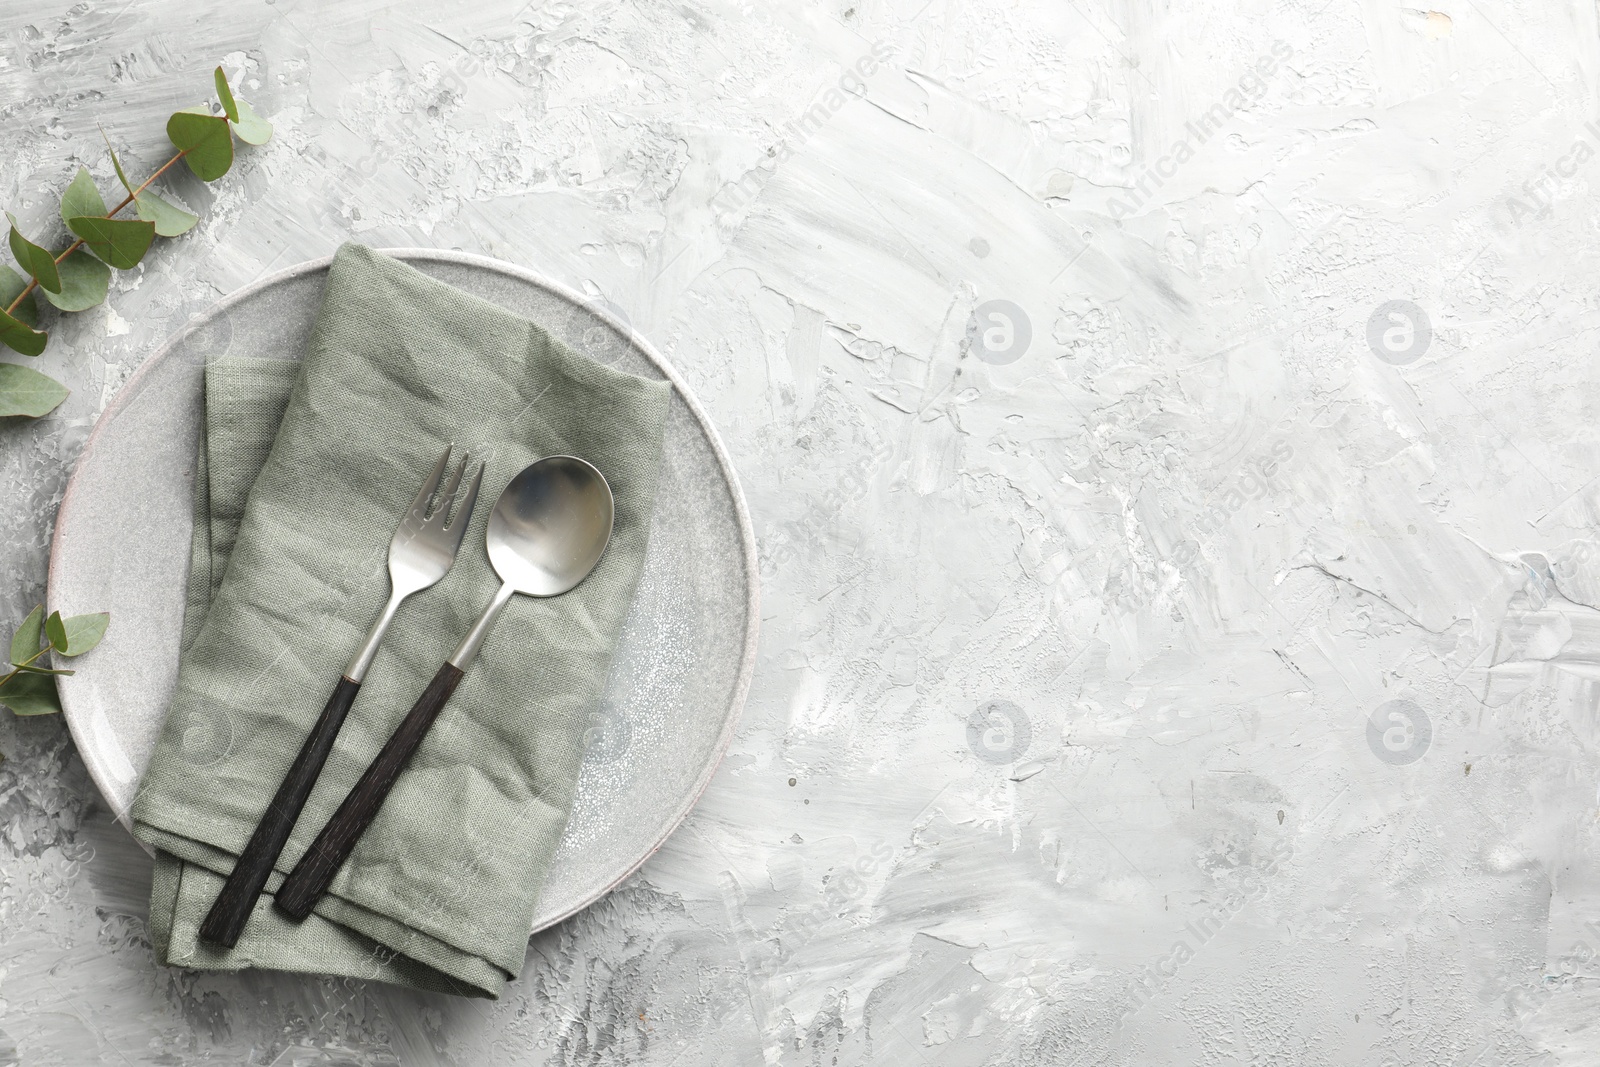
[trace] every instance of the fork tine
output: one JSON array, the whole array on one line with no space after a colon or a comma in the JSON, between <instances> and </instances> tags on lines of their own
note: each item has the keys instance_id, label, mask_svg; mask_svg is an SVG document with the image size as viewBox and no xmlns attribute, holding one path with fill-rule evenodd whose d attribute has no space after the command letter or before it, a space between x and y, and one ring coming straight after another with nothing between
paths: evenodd
<instances>
[{"instance_id":1,"label":"fork tine","mask_svg":"<svg viewBox=\"0 0 1600 1067\"><path fill-rule=\"evenodd\" d=\"M471 481L464 496L456 508L446 529L456 535L455 539L458 547L471 518L486 466L486 462L480 464Z\"/></svg>"},{"instance_id":2,"label":"fork tine","mask_svg":"<svg viewBox=\"0 0 1600 1067\"><path fill-rule=\"evenodd\" d=\"M420 521L426 516L428 504L438 486L454 445L447 445L407 512L406 518Z\"/></svg>"},{"instance_id":3,"label":"fork tine","mask_svg":"<svg viewBox=\"0 0 1600 1067\"><path fill-rule=\"evenodd\" d=\"M438 496L437 505L431 519L443 525L450 505L455 498L465 471L470 463L471 457L470 452L464 452L460 462L456 467L449 481Z\"/></svg>"}]
</instances>

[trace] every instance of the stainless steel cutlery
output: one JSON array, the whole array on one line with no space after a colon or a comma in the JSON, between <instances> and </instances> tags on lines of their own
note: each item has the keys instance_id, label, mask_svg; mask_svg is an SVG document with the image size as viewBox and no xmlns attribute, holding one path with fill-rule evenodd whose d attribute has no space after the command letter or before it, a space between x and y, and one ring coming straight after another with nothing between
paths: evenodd
<instances>
[{"instance_id":1,"label":"stainless steel cutlery","mask_svg":"<svg viewBox=\"0 0 1600 1067\"><path fill-rule=\"evenodd\" d=\"M548 598L570 591L592 572L608 546L614 521L614 499L604 476L588 462L568 455L543 459L522 470L501 493L487 523L487 554L502 582L492 601L432 681L277 892L276 907L296 920L306 917L380 809L393 784L462 679L501 610L515 593Z\"/></svg>"},{"instance_id":2,"label":"stainless steel cutlery","mask_svg":"<svg viewBox=\"0 0 1600 1067\"><path fill-rule=\"evenodd\" d=\"M451 568L471 518L485 469L481 463L457 500L471 456L464 456L442 491L438 491L453 449L446 447L392 536L388 553L391 596L366 639L354 655L218 895L198 934L205 941L232 948L237 942L331 750L336 737L392 620L406 598L439 582Z\"/></svg>"}]
</instances>

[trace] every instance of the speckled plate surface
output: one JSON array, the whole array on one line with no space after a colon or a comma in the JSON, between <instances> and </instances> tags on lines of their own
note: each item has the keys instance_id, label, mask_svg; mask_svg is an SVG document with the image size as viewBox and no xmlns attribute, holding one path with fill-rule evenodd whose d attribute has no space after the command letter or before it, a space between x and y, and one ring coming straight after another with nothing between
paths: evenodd
<instances>
[{"instance_id":1,"label":"speckled plate surface","mask_svg":"<svg viewBox=\"0 0 1600 1067\"><path fill-rule=\"evenodd\" d=\"M433 276L539 322L578 350L625 371L671 381L675 389L667 427L648 558L591 736L574 808L533 925L534 931L560 921L603 896L639 867L680 823L708 783L731 737L751 677L759 616L753 532L733 469L714 429L682 378L649 343L591 300L525 269L471 254L417 249L386 250ZM330 258L305 263L257 281L213 306L149 359L102 414L69 483L56 524L50 559L48 608L68 613L110 610L114 621L102 645L73 664L79 673L60 689L67 720L90 773L124 825L175 684L192 518L189 509L196 448L203 412L203 366L224 353L300 358L317 310Z\"/></svg>"}]
</instances>

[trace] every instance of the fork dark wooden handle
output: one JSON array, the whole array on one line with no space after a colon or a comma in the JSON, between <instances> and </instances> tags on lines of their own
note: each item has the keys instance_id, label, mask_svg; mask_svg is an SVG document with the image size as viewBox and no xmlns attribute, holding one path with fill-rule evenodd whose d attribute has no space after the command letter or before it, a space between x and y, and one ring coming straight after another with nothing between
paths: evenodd
<instances>
[{"instance_id":1,"label":"fork dark wooden handle","mask_svg":"<svg viewBox=\"0 0 1600 1067\"><path fill-rule=\"evenodd\" d=\"M230 948L234 947L325 763L344 720L358 692L360 683L342 677L239 857L199 931L200 939Z\"/></svg>"},{"instance_id":2,"label":"fork dark wooden handle","mask_svg":"<svg viewBox=\"0 0 1600 1067\"><path fill-rule=\"evenodd\" d=\"M463 670L449 662L442 666L412 708L276 893L276 908L298 921L306 918L381 807L393 785L463 677Z\"/></svg>"}]
</instances>

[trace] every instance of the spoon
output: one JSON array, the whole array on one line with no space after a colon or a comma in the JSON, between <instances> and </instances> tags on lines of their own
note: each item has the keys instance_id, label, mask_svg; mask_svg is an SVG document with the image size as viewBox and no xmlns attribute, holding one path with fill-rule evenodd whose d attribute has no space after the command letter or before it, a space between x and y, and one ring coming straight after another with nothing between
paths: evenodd
<instances>
[{"instance_id":1,"label":"spoon","mask_svg":"<svg viewBox=\"0 0 1600 1067\"><path fill-rule=\"evenodd\" d=\"M573 456L555 456L536 461L514 477L499 497L488 520L486 540L489 558L502 583L489 605L436 675L276 893L276 908L299 921L310 912L381 807L392 786L455 689L492 628L496 617L514 594L551 598L573 589L591 573L608 545L614 519L614 499L606 480L594 466Z\"/></svg>"}]
</instances>

